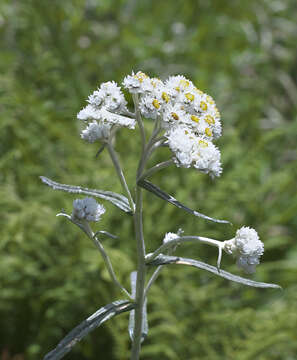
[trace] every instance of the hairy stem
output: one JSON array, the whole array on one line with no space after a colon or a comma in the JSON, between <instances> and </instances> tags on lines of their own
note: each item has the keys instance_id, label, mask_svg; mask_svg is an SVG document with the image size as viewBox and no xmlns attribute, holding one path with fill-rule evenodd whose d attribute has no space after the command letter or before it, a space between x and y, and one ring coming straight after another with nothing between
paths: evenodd
<instances>
[{"instance_id":1,"label":"hairy stem","mask_svg":"<svg viewBox=\"0 0 297 360\"><path fill-rule=\"evenodd\" d=\"M149 169L145 172L143 174L139 180L141 180L148 177L152 176L154 173L171 165L174 163L172 159L165 161L158 164Z\"/></svg>"},{"instance_id":2,"label":"hairy stem","mask_svg":"<svg viewBox=\"0 0 297 360\"><path fill-rule=\"evenodd\" d=\"M148 283L147 284L146 288L145 289L145 297L147 297L148 292L150 288L155 281L159 275L161 271L163 266L161 265L159 266L158 266L156 270L155 270Z\"/></svg>"},{"instance_id":3,"label":"hairy stem","mask_svg":"<svg viewBox=\"0 0 297 360\"><path fill-rule=\"evenodd\" d=\"M119 178L123 189L126 194L128 198L129 203L131 208L131 210L134 214L135 208L134 202L127 184L126 181L126 180L119 162L118 157L112 145L108 142L107 145L108 150Z\"/></svg>"},{"instance_id":4,"label":"hairy stem","mask_svg":"<svg viewBox=\"0 0 297 360\"><path fill-rule=\"evenodd\" d=\"M137 186L136 193L136 208L134 216L135 231L136 235L137 245L137 281L136 285L135 308L135 319L134 326L132 347L131 356L131 360L138 360L140 352L141 344L141 338L143 318L143 311L142 311L145 299L144 295L145 285L146 266L145 261L145 246L143 234L142 215L142 189Z\"/></svg>"},{"instance_id":5,"label":"hairy stem","mask_svg":"<svg viewBox=\"0 0 297 360\"><path fill-rule=\"evenodd\" d=\"M132 299L132 297L130 293L124 288L118 280L116 276L109 257L100 241L98 239L94 234L88 222L86 221L85 220L84 225L85 232L88 236L94 243L100 252L105 264L108 271L112 279L116 286L118 286L125 294L127 296L131 299Z\"/></svg>"},{"instance_id":6,"label":"hairy stem","mask_svg":"<svg viewBox=\"0 0 297 360\"><path fill-rule=\"evenodd\" d=\"M156 250L155 250L153 254L151 254L146 257L146 261L147 263L151 261L156 258L159 254L172 248L172 247L185 242L191 242L195 241L210 245L219 248L222 246L222 242L220 241L208 238L196 236L180 236L163 244Z\"/></svg>"}]
</instances>

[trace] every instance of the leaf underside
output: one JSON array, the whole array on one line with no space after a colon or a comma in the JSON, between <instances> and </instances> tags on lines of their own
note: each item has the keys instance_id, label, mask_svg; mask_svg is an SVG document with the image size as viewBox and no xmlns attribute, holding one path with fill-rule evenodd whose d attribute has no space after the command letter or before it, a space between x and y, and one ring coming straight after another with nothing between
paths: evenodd
<instances>
[{"instance_id":1,"label":"leaf underside","mask_svg":"<svg viewBox=\"0 0 297 360\"><path fill-rule=\"evenodd\" d=\"M78 342L83 338L90 332L101 325L103 323L113 317L121 313L129 311L134 308L134 304L126 300L120 300L111 303L101 308L77 326L61 340L59 344L53 350L46 354L43 360L58 360L64 357L74 346Z\"/></svg>"},{"instance_id":2,"label":"leaf underside","mask_svg":"<svg viewBox=\"0 0 297 360\"><path fill-rule=\"evenodd\" d=\"M237 276L223 270L219 270L214 266L192 259L179 257L171 256L160 254L153 260L146 265L157 265L155 266L164 265L176 264L181 265L187 265L191 266L208 271L223 278L252 287L269 288L277 288L282 289L279 285L255 281Z\"/></svg>"},{"instance_id":3,"label":"leaf underside","mask_svg":"<svg viewBox=\"0 0 297 360\"><path fill-rule=\"evenodd\" d=\"M146 180L139 180L138 185L162 199L187 212L195 216L218 223L226 223L231 224L229 221L216 219L203 214L189 208L181 203L172 196L168 194L155 185L150 182Z\"/></svg>"},{"instance_id":4,"label":"leaf underside","mask_svg":"<svg viewBox=\"0 0 297 360\"><path fill-rule=\"evenodd\" d=\"M83 194L100 198L109 201L122 210L127 213L132 214L131 209L129 205L128 199L124 196L110 191L106 191L94 189L83 188L83 187L64 184L59 183L52 180L43 176L39 176L42 182L50 187L55 190L59 190L71 193Z\"/></svg>"}]
</instances>

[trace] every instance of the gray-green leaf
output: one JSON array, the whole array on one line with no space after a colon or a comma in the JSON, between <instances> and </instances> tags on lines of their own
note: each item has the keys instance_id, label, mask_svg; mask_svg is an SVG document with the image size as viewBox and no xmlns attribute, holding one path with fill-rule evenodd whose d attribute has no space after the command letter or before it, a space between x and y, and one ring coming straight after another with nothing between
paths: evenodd
<instances>
[{"instance_id":1,"label":"gray-green leaf","mask_svg":"<svg viewBox=\"0 0 297 360\"><path fill-rule=\"evenodd\" d=\"M157 265L155 266L164 265L168 265L172 264L185 265L193 266L197 268L205 270L215 274L223 278L249 286L253 287L268 288L277 288L282 289L279 285L267 283L259 282L237 276L223 270L219 270L215 267L206 263L191 259L160 254L153 260L146 265Z\"/></svg>"},{"instance_id":2,"label":"gray-green leaf","mask_svg":"<svg viewBox=\"0 0 297 360\"><path fill-rule=\"evenodd\" d=\"M129 205L128 199L124 196L110 191L106 191L94 189L83 188L83 187L64 184L58 183L50 179L43 176L39 176L43 183L49 186L55 190L59 190L71 193L83 194L100 198L109 201L119 208L127 213L132 214L131 209Z\"/></svg>"},{"instance_id":3,"label":"gray-green leaf","mask_svg":"<svg viewBox=\"0 0 297 360\"><path fill-rule=\"evenodd\" d=\"M230 225L230 222L226 220L221 220L213 218L196 211L189 208L181 203L172 196L168 194L159 188L157 186L146 180L139 180L138 185L162 199L185 211L195 216L199 217L218 223L229 223Z\"/></svg>"},{"instance_id":4,"label":"gray-green leaf","mask_svg":"<svg viewBox=\"0 0 297 360\"><path fill-rule=\"evenodd\" d=\"M51 351L46 355L45 354L44 360L59 360L71 350L77 342L78 342L90 332L112 317L117 315L121 313L129 311L134 308L134 304L126 300L119 300L105 306L101 308L81 323L76 327L60 341L56 348Z\"/></svg>"}]
</instances>

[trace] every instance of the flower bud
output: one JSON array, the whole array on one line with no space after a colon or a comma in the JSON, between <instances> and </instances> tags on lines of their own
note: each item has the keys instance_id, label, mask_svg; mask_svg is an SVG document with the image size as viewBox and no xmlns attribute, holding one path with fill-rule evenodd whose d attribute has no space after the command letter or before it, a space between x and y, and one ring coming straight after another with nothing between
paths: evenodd
<instances>
[{"instance_id":1,"label":"flower bud","mask_svg":"<svg viewBox=\"0 0 297 360\"><path fill-rule=\"evenodd\" d=\"M238 267L243 268L246 273L251 273L255 272L255 266L259 264L260 260L260 256L264 254L264 245L259 238L257 233L254 229L247 227L243 227L236 231L235 238L224 242L224 249L228 254L232 254L237 259L237 263Z\"/></svg>"},{"instance_id":2,"label":"flower bud","mask_svg":"<svg viewBox=\"0 0 297 360\"><path fill-rule=\"evenodd\" d=\"M96 222L99 221L102 214L105 213L105 209L103 205L97 203L95 199L86 197L86 198L82 199L78 199L74 200L73 204L72 219L77 220L81 220L92 221Z\"/></svg>"}]
</instances>

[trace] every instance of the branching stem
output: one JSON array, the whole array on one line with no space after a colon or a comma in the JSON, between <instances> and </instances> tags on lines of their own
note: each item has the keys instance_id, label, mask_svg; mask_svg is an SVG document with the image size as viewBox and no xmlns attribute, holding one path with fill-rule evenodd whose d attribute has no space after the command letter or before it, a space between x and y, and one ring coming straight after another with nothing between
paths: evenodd
<instances>
[{"instance_id":1,"label":"branching stem","mask_svg":"<svg viewBox=\"0 0 297 360\"><path fill-rule=\"evenodd\" d=\"M167 251L173 247L181 243L186 242L191 242L195 241L199 242L213 246L220 248L222 246L222 242L220 241L208 238L196 236L180 236L161 245L158 249L153 252L155 253L149 254L146 258L146 263L148 263L154 259L160 254Z\"/></svg>"}]
</instances>

